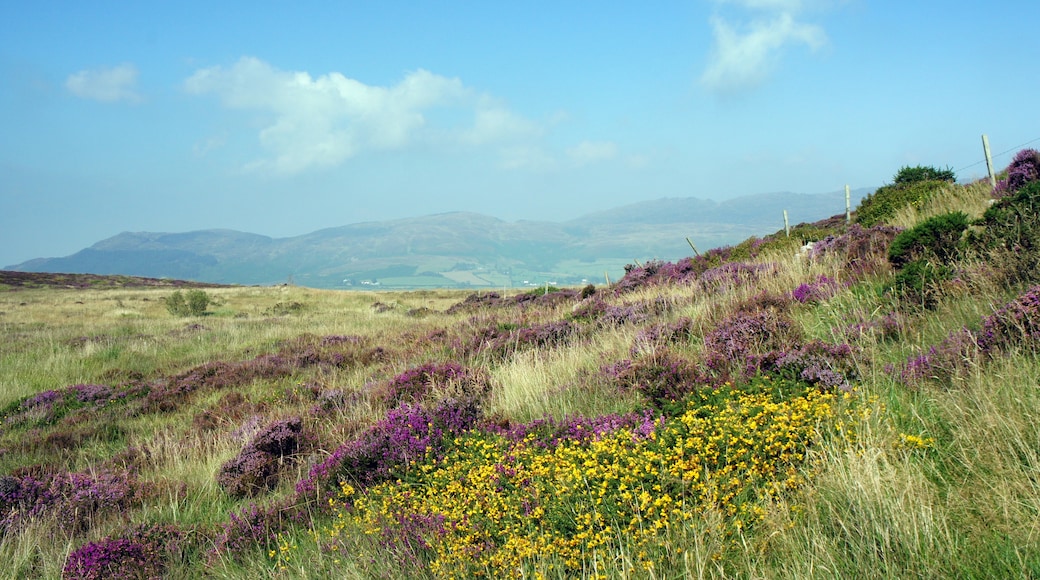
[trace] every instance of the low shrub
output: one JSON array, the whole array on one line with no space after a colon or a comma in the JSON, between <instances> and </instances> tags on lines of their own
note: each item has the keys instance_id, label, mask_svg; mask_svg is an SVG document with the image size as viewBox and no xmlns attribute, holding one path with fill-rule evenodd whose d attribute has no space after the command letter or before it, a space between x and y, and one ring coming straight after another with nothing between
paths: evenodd
<instances>
[{"instance_id":1,"label":"low shrub","mask_svg":"<svg viewBox=\"0 0 1040 580\"><path fill-rule=\"evenodd\" d=\"M951 261L960 252L959 243L969 224L968 216L962 212L954 212L932 217L897 235L889 248L888 259L895 267L899 268L912 261L925 257L933 258L943 262Z\"/></svg>"},{"instance_id":2,"label":"low shrub","mask_svg":"<svg viewBox=\"0 0 1040 580\"><path fill-rule=\"evenodd\" d=\"M931 166L922 166L918 165L913 167L905 166L899 170L894 178L895 185L902 185L926 181L943 181L952 183L956 181L954 172L948 167L942 170L937 169Z\"/></svg>"},{"instance_id":3,"label":"low shrub","mask_svg":"<svg viewBox=\"0 0 1040 580\"><path fill-rule=\"evenodd\" d=\"M917 259L905 265L896 275L893 280L893 287L902 299L909 305L915 305L930 309L935 307L943 293L944 283L953 278L955 271L952 267L942 264L937 264L927 259Z\"/></svg>"},{"instance_id":4,"label":"low shrub","mask_svg":"<svg viewBox=\"0 0 1040 580\"><path fill-rule=\"evenodd\" d=\"M884 223L891 218L900 210L907 207L919 207L950 185L948 181L940 180L928 180L924 181L914 181L883 186L862 200L856 211L855 222L865 227L869 227Z\"/></svg>"},{"instance_id":5,"label":"low shrub","mask_svg":"<svg viewBox=\"0 0 1040 580\"><path fill-rule=\"evenodd\" d=\"M969 241L972 246L1000 268L1011 282L1023 282L1030 283L1040 280L1040 271L1035 267L1040 261L1040 179L1025 184L1012 194L1005 196L989 208L977 223L983 227L982 231L969 236Z\"/></svg>"},{"instance_id":6,"label":"low shrub","mask_svg":"<svg viewBox=\"0 0 1040 580\"><path fill-rule=\"evenodd\" d=\"M180 552L183 535L175 526L169 525L138 526L123 536L106 538L100 541L84 544L70 553L63 570L62 578L81 580L136 580L164 578L169 561Z\"/></svg>"},{"instance_id":7,"label":"low shrub","mask_svg":"<svg viewBox=\"0 0 1040 580\"><path fill-rule=\"evenodd\" d=\"M202 316L213 299L203 290L196 289L192 289L183 294L181 290L174 291L169 297L165 298L166 308L172 315L185 317L188 316Z\"/></svg>"},{"instance_id":8,"label":"low shrub","mask_svg":"<svg viewBox=\"0 0 1040 580\"><path fill-rule=\"evenodd\" d=\"M302 429L302 421L298 416L289 419L276 421L267 426L257 433L238 455L223 464L217 476L217 483L230 495L236 497L249 497L273 488L277 485L283 464L302 448L304 440Z\"/></svg>"},{"instance_id":9,"label":"low shrub","mask_svg":"<svg viewBox=\"0 0 1040 580\"><path fill-rule=\"evenodd\" d=\"M1007 175L997 185L993 193L993 197L1000 198L1016 192L1030 182L1040 180L1040 152L1032 149L1025 149L1018 152L1006 169Z\"/></svg>"}]
</instances>

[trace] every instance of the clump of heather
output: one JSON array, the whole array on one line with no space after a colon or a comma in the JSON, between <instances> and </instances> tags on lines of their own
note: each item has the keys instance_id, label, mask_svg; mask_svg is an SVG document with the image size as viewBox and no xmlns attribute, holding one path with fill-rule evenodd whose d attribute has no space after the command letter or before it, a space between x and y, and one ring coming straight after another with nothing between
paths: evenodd
<instances>
[{"instance_id":1,"label":"clump of heather","mask_svg":"<svg viewBox=\"0 0 1040 580\"><path fill-rule=\"evenodd\" d=\"M211 559L224 555L236 556L252 549L267 549L276 542L278 534L286 528L294 512L291 508L278 504L262 508L253 502L238 512L232 512L216 538L212 550L208 553Z\"/></svg>"},{"instance_id":2,"label":"clump of heather","mask_svg":"<svg viewBox=\"0 0 1040 580\"><path fill-rule=\"evenodd\" d=\"M809 254L810 259L817 260L834 257L843 261L845 274L855 279L885 271L888 266L888 250L893 240L903 230L897 227L881 225L865 228L858 224L852 224L844 234L829 236L815 243Z\"/></svg>"},{"instance_id":3,"label":"clump of heather","mask_svg":"<svg viewBox=\"0 0 1040 580\"><path fill-rule=\"evenodd\" d=\"M467 339L456 341L453 348L458 355L466 356L481 353L486 353L499 357L505 357L519 351L535 348L553 347L565 344L580 332L580 327L572 321L560 320L524 325L493 323L482 326Z\"/></svg>"},{"instance_id":4,"label":"clump of heather","mask_svg":"<svg viewBox=\"0 0 1040 580\"><path fill-rule=\"evenodd\" d=\"M1017 153L1007 168L1007 176L999 182L993 192L993 197L1000 198L1012 194L1030 182L1040 180L1040 152L1033 149L1023 149Z\"/></svg>"},{"instance_id":5,"label":"clump of heather","mask_svg":"<svg viewBox=\"0 0 1040 580\"><path fill-rule=\"evenodd\" d=\"M749 310L739 310L718 323L716 327L704 335L704 364L722 380L741 370L746 361L754 355L762 355L774 351L782 351L801 342L801 329L784 310L777 308L760 308Z\"/></svg>"},{"instance_id":6,"label":"clump of heather","mask_svg":"<svg viewBox=\"0 0 1040 580\"><path fill-rule=\"evenodd\" d=\"M655 429L660 418L650 410L623 414L610 414L593 417L571 416L559 421L552 419L538 419L527 423L511 424L507 421L503 422L489 422L481 427L481 432L498 435L512 442L524 441L529 444L548 449L552 449L562 444L583 443L599 439L622 429L629 429L635 439L648 439Z\"/></svg>"},{"instance_id":7,"label":"clump of heather","mask_svg":"<svg viewBox=\"0 0 1040 580\"><path fill-rule=\"evenodd\" d=\"M379 396L387 405L394 406L402 402L420 403L428 399L433 393L437 392L463 398L481 398L491 389L486 377L478 371L464 367L456 363L428 363L417 367L409 369L390 380Z\"/></svg>"},{"instance_id":8,"label":"clump of heather","mask_svg":"<svg viewBox=\"0 0 1040 580\"><path fill-rule=\"evenodd\" d=\"M218 484L230 495L237 497L252 496L272 488L277 484L282 466L290 458L300 450L304 440L301 417L295 417L276 421L259 431L242 450L239 454L222 465L217 477Z\"/></svg>"},{"instance_id":9,"label":"clump of heather","mask_svg":"<svg viewBox=\"0 0 1040 580\"><path fill-rule=\"evenodd\" d=\"M139 487L133 475L126 471L102 471L91 473L67 472L29 474L18 476L7 476L0 478L0 535L18 527L32 518L41 516L52 517L64 528L73 532L85 531L96 518L121 513L139 501Z\"/></svg>"},{"instance_id":10,"label":"clump of heather","mask_svg":"<svg viewBox=\"0 0 1040 580\"><path fill-rule=\"evenodd\" d=\"M269 380L287 377L302 369L318 366L342 368L367 364L386 355L381 348L367 349L362 338L337 336L317 337L308 335L295 338L282 344L278 353L260 355L248 361L236 362L208 362L183 373L157 381L150 386L144 405L144 411L171 412L193 397L195 393L208 390L221 390L246 385L259 380Z\"/></svg>"},{"instance_id":11,"label":"clump of heather","mask_svg":"<svg viewBox=\"0 0 1040 580\"><path fill-rule=\"evenodd\" d=\"M991 356L1002 350L1025 346L1034 345L1040 340L1040 286L1033 286L1029 290L1005 305L983 320L977 339L979 348L982 353Z\"/></svg>"},{"instance_id":12,"label":"clump of heather","mask_svg":"<svg viewBox=\"0 0 1040 580\"><path fill-rule=\"evenodd\" d=\"M449 442L475 425L482 414L479 405L474 400L444 400L431 410L418 405L404 404L389 411L383 419L367 429L356 439L340 446L326 459L312 468L307 478L297 484L297 494L307 495L316 491L319 486L330 486L334 490L340 481L364 487L398 476L408 469L410 463L430 456L439 457Z\"/></svg>"},{"instance_id":13,"label":"clump of heather","mask_svg":"<svg viewBox=\"0 0 1040 580\"><path fill-rule=\"evenodd\" d=\"M652 353L658 349L669 345L686 343L694 338L693 321L688 317L683 317L673 322L651 325L642 329L637 333L629 352L634 356Z\"/></svg>"},{"instance_id":14,"label":"clump of heather","mask_svg":"<svg viewBox=\"0 0 1040 580\"><path fill-rule=\"evenodd\" d=\"M731 262L702 272L697 281L698 287L705 292L715 292L724 291L752 284L763 276L774 275L778 272L778 266L771 263L767 264L736 262Z\"/></svg>"},{"instance_id":15,"label":"clump of heather","mask_svg":"<svg viewBox=\"0 0 1040 580\"><path fill-rule=\"evenodd\" d=\"M695 364L666 350L662 349L651 354L634 360L623 360L602 368L601 373L622 391L638 391L652 404L660 408L678 400L709 383L709 379L703 374Z\"/></svg>"},{"instance_id":16,"label":"clump of heather","mask_svg":"<svg viewBox=\"0 0 1040 580\"><path fill-rule=\"evenodd\" d=\"M857 378L853 348L847 344L830 344L817 340L782 351L776 351L748 358L745 377L749 378L760 373L780 376L789 380L802 381L826 391L838 389L845 391L851 390L851 382Z\"/></svg>"},{"instance_id":17,"label":"clump of heather","mask_svg":"<svg viewBox=\"0 0 1040 580\"><path fill-rule=\"evenodd\" d=\"M900 371L900 377L905 384L915 385L929 379L945 383L955 376L963 373L982 360L997 357L1003 352L1017 348L1034 348L1040 341L1040 286L1035 286L983 319L978 332L963 328L950 334L940 344L929 347L928 352L907 359Z\"/></svg>"},{"instance_id":18,"label":"clump of heather","mask_svg":"<svg viewBox=\"0 0 1040 580\"><path fill-rule=\"evenodd\" d=\"M180 552L183 535L175 526L138 526L122 536L106 538L100 541L86 543L70 553L63 570L62 578L82 580L124 580L159 579L164 578L169 561Z\"/></svg>"},{"instance_id":19,"label":"clump of heather","mask_svg":"<svg viewBox=\"0 0 1040 580\"><path fill-rule=\"evenodd\" d=\"M801 303L817 303L828 299L838 292L839 286L837 281L825 275L820 275L814 282L801 284L796 289L792 291L792 297L797 301Z\"/></svg>"},{"instance_id":20,"label":"clump of heather","mask_svg":"<svg viewBox=\"0 0 1040 580\"><path fill-rule=\"evenodd\" d=\"M462 301L453 305L446 310L446 314L453 315L461 313L474 312L498 306L503 302L499 293L493 292L473 293Z\"/></svg>"}]
</instances>

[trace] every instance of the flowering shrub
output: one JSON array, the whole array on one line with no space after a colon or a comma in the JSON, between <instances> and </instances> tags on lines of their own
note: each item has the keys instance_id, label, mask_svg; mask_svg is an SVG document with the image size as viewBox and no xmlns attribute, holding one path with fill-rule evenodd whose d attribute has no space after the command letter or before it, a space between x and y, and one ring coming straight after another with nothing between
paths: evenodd
<instances>
[{"instance_id":1,"label":"flowering shrub","mask_svg":"<svg viewBox=\"0 0 1040 580\"><path fill-rule=\"evenodd\" d=\"M865 228L858 224L852 224L844 234L827 237L814 245L809 254L810 259L817 260L834 257L839 258L844 265L843 271L854 280L883 271L888 266L887 253L890 245L897 234L902 230L896 227L881 225Z\"/></svg>"},{"instance_id":2,"label":"flowering shrub","mask_svg":"<svg viewBox=\"0 0 1040 580\"><path fill-rule=\"evenodd\" d=\"M909 358L900 370L900 377L905 384L915 385L929 379L946 382L981 361L999 356L1002 352L1016 348L1035 348L1040 341L1040 286L1035 286L983 319L978 333L966 328L953 332L937 345L931 346L926 353Z\"/></svg>"},{"instance_id":3,"label":"flowering shrub","mask_svg":"<svg viewBox=\"0 0 1040 580\"><path fill-rule=\"evenodd\" d=\"M659 407L680 399L709 383L709 379L701 374L694 364L665 350L660 350L651 355L631 361L625 360L603 368L601 372L617 385L620 390L634 390L643 394L650 403Z\"/></svg>"},{"instance_id":4,"label":"flowering shrub","mask_svg":"<svg viewBox=\"0 0 1040 580\"><path fill-rule=\"evenodd\" d=\"M761 498L800 486L806 450L824 429L839 421L838 397L779 380L761 380L748 391L725 388L695 396L676 418L658 420L647 437L624 425L576 440L563 439L553 446L541 445L532 433L521 438L477 432L462 437L441 461L421 463L409 473L407 486L385 483L361 492L345 484L335 507L334 523L315 532L320 541L336 549L351 537L346 530L357 530L378 539L405 562L436 577L507 577L532 575L548 562L559 566L561 576L579 576L590 570L618 570L617 553L629 554L637 570L650 571L678 547L707 535L736 547L742 531L756 526L766 515ZM708 513L720 514L721 526L699 526Z\"/></svg>"},{"instance_id":5,"label":"flowering shrub","mask_svg":"<svg viewBox=\"0 0 1040 580\"><path fill-rule=\"evenodd\" d=\"M1007 176L999 182L993 192L993 197L1000 198L1014 193L1031 181L1040 180L1040 152L1033 149L1023 149L1017 153L1007 168Z\"/></svg>"},{"instance_id":6,"label":"flowering shrub","mask_svg":"<svg viewBox=\"0 0 1040 580\"><path fill-rule=\"evenodd\" d=\"M691 341L694 335L693 322L689 317L682 317L675 321L668 323L651 325L640 330L636 335L630 350L633 357L645 354L651 354L661 347L673 344L682 344Z\"/></svg>"},{"instance_id":7,"label":"flowering shrub","mask_svg":"<svg viewBox=\"0 0 1040 580\"><path fill-rule=\"evenodd\" d=\"M724 319L712 330L705 335L703 357L706 366L723 379L740 370L744 362L754 355L761 355L773 351L783 350L798 343L802 336L799 328L786 312L772 308L762 308L749 311L741 310Z\"/></svg>"},{"instance_id":8,"label":"flowering shrub","mask_svg":"<svg viewBox=\"0 0 1040 580\"><path fill-rule=\"evenodd\" d=\"M800 284L792 293L792 297L797 301L801 303L816 303L826 300L834 295L838 291L839 286L837 281L825 275L820 275L815 282Z\"/></svg>"},{"instance_id":9,"label":"flowering shrub","mask_svg":"<svg viewBox=\"0 0 1040 580\"><path fill-rule=\"evenodd\" d=\"M785 351L774 351L763 355L749 357L745 374L749 378L758 373L777 375L793 380L806 382L824 390L838 389L848 392L851 388L851 381L857 379L852 347L847 344L834 345L818 341L813 341Z\"/></svg>"},{"instance_id":10,"label":"flowering shrub","mask_svg":"<svg viewBox=\"0 0 1040 580\"><path fill-rule=\"evenodd\" d=\"M480 373L455 363L428 363L408 370L394 377L380 394L384 402L392 406L402 402L418 403L427 399L437 388L446 393L450 393L457 398L481 399L491 388L486 378Z\"/></svg>"},{"instance_id":11,"label":"flowering shrub","mask_svg":"<svg viewBox=\"0 0 1040 580\"><path fill-rule=\"evenodd\" d=\"M718 292L752 284L764 275L775 275L778 271L778 266L774 264L765 264L734 262L730 262L703 272L699 277L697 282L700 289L706 292Z\"/></svg>"},{"instance_id":12,"label":"flowering shrub","mask_svg":"<svg viewBox=\"0 0 1040 580\"><path fill-rule=\"evenodd\" d=\"M303 441L302 428L302 420L298 417L274 422L257 433L238 455L223 464L217 476L217 482L228 494L238 497L250 496L274 487L278 482L280 470L285 458L293 455L299 450Z\"/></svg>"},{"instance_id":13,"label":"flowering shrub","mask_svg":"<svg viewBox=\"0 0 1040 580\"><path fill-rule=\"evenodd\" d=\"M841 332L850 340L860 340L867 336L875 336L882 340L889 340L897 338L903 333L906 323L902 315L897 311L892 311L878 318L866 320L860 319L846 326L843 330L837 328L834 333Z\"/></svg>"},{"instance_id":14,"label":"flowering shrub","mask_svg":"<svg viewBox=\"0 0 1040 580\"><path fill-rule=\"evenodd\" d=\"M984 230L970 234L969 239L975 247L989 254L989 262L1002 270L1011 282L1023 282L1032 283L1040 279L1036 265L1040 259L1040 179L1026 183L1015 192L1000 199L985 211L981 220Z\"/></svg>"},{"instance_id":15,"label":"flowering shrub","mask_svg":"<svg viewBox=\"0 0 1040 580\"><path fill-rule=\"evenodd\" d=\"M94 473L63 472L55 473L27 474L23 476L7 476L0 478L0 535L17 527L34 517L43 516L53 517L59 525L72 532L86 530L95 518L118 513L137 503L139 490L135 478L127 471L98 471Z\"/></svg>"},{"instance_id":16,"label":"flowering shrub","mask_svg":"<svg viewBox=\"0 0 1040 580\"><path fill-rule=\"evenodd\" d=\"M82 580L120 580L159 579L164 578L168 559L177 553L182 536L181 532L174 526L146 526L135 528L123 537L109 538L85 544L70 553L63 570L63 578Z\"/></svg>"},{"instance_id":17,"label":"flowering shrub","mask_svg":"<svg viewBox=\"0 0 1040 580\"><path fill-rule=\"evenodd\" d=\"M389 479L408 469L411 462L430 456L436 457L442 454L446 443L475 425L480 416L479 406L473 401L445 400L431 411L416 405L405 404L390 410L385 418L363 432L359 438L341 445L326 459L312 468L307 478L297 484L297 494L307 495L316 491L319 485L336 486L341 480L355 485L368 486Z\"/></svg>"}]
</instances>

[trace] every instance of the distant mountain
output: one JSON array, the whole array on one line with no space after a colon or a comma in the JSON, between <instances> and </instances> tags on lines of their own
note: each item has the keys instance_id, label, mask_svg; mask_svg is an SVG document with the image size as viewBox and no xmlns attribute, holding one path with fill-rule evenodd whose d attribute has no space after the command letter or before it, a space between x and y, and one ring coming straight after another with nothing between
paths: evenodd
<instances>
[{"instance_id":1,"label":"distant mountain","mask_svg":"<svg viewBox=\"0 0 1040 580\"><path fill-rule=\"evenodd\" d=\"M695 198L668 198L642 202L594 213L567 222L507 221L475 213L457 212L388 221L351 224L283 239L229 230L209 230L180 233L124 232L67 257L34 259L6 269L27 272L114 274L234 284L270 284L291 281L305 286L332 288L355 287L415 288L430 287L507 287L545 283L574 284L621 275L624 264L647 259L675 260L690 253L687 236L701 249L737 243L753 235L764 235L782 228L782 210L787 209L792 224L819 220L845 211L843 194L806 194L772 193L718 202ZM871 190L854 191L854 205Z\"/></svg>"}]
</instances>

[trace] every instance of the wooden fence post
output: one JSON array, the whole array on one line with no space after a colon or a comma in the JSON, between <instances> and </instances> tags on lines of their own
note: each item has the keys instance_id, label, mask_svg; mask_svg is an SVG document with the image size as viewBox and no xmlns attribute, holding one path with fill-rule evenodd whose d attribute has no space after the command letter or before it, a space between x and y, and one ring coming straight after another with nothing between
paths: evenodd
<instances>
[{"instance_id":1,"label":"wooden fence post","mask_svg":"<svg viewBox=\"0 0 1040 580\"><path fill-rule=\"evenodd\" d=\"M784 212L783 213L785 232L786 236L788 237L790 236L790 232L788 216L788 212L786 209L782 211Z\"/></svg>"},{"instance_id":2,"label":"wooden fence post","mask_svg":"<svg viewBox=\"0 0 1040 580\"><path fill-rule=\"evenodd\" d=\"M993 168L989 144L987 135L983 133L982 138L983 146L991 187L996 188L996 183L995 174Z\"/></svg>"}]
</instances>

